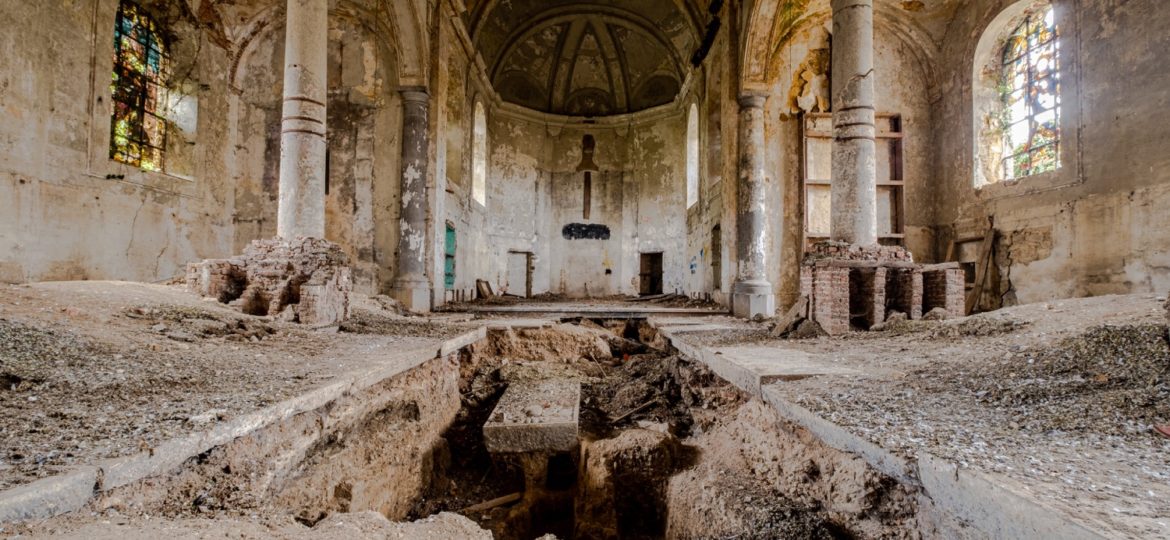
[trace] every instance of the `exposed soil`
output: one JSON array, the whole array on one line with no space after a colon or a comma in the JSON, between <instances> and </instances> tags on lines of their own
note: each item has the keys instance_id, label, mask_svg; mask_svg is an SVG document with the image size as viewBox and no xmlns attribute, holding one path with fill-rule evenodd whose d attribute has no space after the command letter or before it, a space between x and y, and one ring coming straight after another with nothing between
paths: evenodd
<instances>
[{"instance_id":1,"label":"exposed soil","mask_svg":"<svg viewBox=\"0 0 1170 540\"><path fill-rule=\"evenodd\" d=\"M389 311L361 310L354 327L364 335L337 334L245 315L172 287L122 283L84 282L0 287L0 423L0 489L5 489L103 459L147 451L165 441L285 400L366 365L370 351L382 347L405 352L429 347L461 330L457 326L408 320Z\"/></svg>"}]
</instances>

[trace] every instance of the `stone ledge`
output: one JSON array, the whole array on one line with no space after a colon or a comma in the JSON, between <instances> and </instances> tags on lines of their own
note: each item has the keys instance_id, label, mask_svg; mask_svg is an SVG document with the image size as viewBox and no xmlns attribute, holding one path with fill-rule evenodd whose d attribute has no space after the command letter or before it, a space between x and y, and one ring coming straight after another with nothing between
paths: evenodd
<instances>
[{"instance_id":1,"label":"stone ledge","mask_svg":"<svg viewBox=\"0 0 1170 540\"><path fill-rule=\"evenodd\" d=\"M327 385L260 410L236 418L205 431L167 441L151 451L99 461L93 465L81 466L70 472L43 479L0 492L0 523L34 519L46 519L81 509L101 493L155 476L168 474L192 458L261 429L280 423L300 414L318 409L339 398L365 390L443 356L437 354L444 350L454 350L477 343L486 337L486 328L479 328L473 331L433 345L422 346L405 351L382 350L396 357L361 373L350 373Z\"/></svg>"},{"instance_id":2,"label":"stone ledge","mask_svg":"<svg viewBox=\"0 0 1170 540\"><path fill-rule=\"evenodd\" d=\"M1103 539L1113 536L1028 497L1026 491L1016 486L1010 479L962 469L956 464L922 452L910 458L900 456L782 397L774 385L761 384L758 377L744 377L749 370L735 365L706 348L681 343L664 331L663 335L683 356L707 366L718 375L752 396L765 402L783 418L804 428L830 447L859 456L878 471L903 483L921 490L921 495L938 509L989 538L1038 538Z\"/></svg>"}]
</instances>

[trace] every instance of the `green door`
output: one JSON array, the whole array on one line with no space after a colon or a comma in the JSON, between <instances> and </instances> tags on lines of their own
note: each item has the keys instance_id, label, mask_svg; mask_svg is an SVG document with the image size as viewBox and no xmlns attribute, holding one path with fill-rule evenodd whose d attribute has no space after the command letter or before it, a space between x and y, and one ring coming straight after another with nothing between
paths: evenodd
<instances>
[{"instance_id":1,"label":"green door","mask_svg":"<svg viewBox=\"0 0 1170 540\"><path fill-rule=\"evenodd\" d=\"M455 285L456 271L455 266L456 262L456 232L453 226L448 224L446 228L445 249L445 285L446 289L454 289Z\"/></svg>"}]
</instances>

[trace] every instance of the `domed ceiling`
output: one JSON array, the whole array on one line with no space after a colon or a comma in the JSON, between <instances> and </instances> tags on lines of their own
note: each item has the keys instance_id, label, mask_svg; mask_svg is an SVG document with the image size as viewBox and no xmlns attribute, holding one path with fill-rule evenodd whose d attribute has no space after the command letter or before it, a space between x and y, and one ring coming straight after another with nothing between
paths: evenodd
<instances>
[{"instance_id":1,"label":"domed ceiling","mask_svg":"<svg viewBox=\"0 0 1170 540\"><path fill-rule=\"evenodd\" d=\"M602 116L635 112L672 102L677 96L690 67L689 60L699 40L695 19L689 3L681 0L599 0L587 1L553 0L480 0L471 4L466 20L474 41L488 68L493 85L505 101L543 112L576 116Z\"/></svg>"}]
</instances>

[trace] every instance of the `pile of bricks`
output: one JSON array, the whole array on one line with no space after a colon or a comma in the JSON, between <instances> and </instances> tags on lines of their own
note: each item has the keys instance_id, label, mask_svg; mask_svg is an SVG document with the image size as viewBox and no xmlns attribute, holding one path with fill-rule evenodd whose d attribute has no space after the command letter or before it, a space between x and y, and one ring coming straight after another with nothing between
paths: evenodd
<instances>
[{"instance_id":1,"label":"pile of bricks","mask_svg":"<svg viewBox=\"0 0 1170 540\"><path fill-rule=\"evenodd\" d=\"M292 241L273 239L253 241L242 256L228 259L213 259L188 265L186 281L188 289L202 296L214 298L252 315L272 316L282 320L316 326L335 324L348 318L352 278L347 257L338 245L321 239L299 238Z\"/></svg>"},{"instance_id":2,"label":"pile of bricks","mask_svg":"<svg viewBox=\"0 0 1170 540\"><path fill-rule=\"evenodd\" d=\"M801 268L801 294L810 301L810 317L830 335L844 334L853 328L868 329L884 322L888 315L896 311L904 314L910 319L919 319L934 308L943 308L951 318L964 316L965 276L958 263L923 265L914 263L911 254L903 248L895 246L862 247L827 242L816 245L806 256Z\"/></svg>"}]
</instances>

